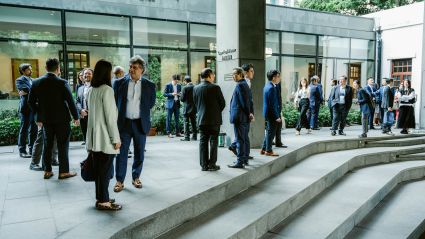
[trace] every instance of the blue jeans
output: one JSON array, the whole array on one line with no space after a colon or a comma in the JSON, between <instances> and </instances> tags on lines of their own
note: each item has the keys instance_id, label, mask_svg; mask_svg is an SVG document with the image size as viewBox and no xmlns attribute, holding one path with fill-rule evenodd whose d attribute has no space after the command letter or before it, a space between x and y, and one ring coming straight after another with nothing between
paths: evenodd
<instances>
[{"instance_id":1,"label":"blue jeans","mask_svg":"<svg viewBox=\"0 0 425 239\"><path fill-rule=\"evenodd\" d=\"M140 119L134 120L126 119L124 128L120 132L121 144L120 152L116 158L116 180L123 183L125 179L127 169L128 153L131 141L133 138L134 148L134 159L132 167L132 176L133 180L140 177L142 171L144 159L144 153L146 142L146 134L143 133L141 126Z\"/></svg>"},{"instance_id":2,"label":"blue jeans","mask_svg":"<svg viewBox=\"0 0 425 239\"><path fill-rule=\"evenodd\" d=\"M171 133L171 123L172 117L174 114L175 132L176 134L180 133L179 128L179 108L179 104L178 104L175 102L172 109L167 109L166 129L168 135L169 134Z\"/></svg>"},{"instance_id":3,"label":"blue jeans","mask_svg":"<svg viewBox=\"0 0 425 239\"><path fill-rule=\"evenodd\" d=\"M394 112L392 111L388 111L388 109L384 109L384 113L383 126L383 131L386 132L391 131L391 128L394 122Z\"/></svg>"}]
</instances>

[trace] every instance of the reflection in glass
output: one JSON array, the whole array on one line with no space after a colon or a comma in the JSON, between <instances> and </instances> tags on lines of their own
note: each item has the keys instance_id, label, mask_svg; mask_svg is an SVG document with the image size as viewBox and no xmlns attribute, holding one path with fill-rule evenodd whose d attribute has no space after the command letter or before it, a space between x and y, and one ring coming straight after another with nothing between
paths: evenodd
<instances>
[{"instance_id":1,"label":"reflection in glass","mask_svg":"<svg viewBox=\"0 0 425 239\"><path fill-rule=\"evenodd\" d=\"M282 83L282 97L284 102L292 102L294 98L294 95L297 89L300 79L304 77L309 79L309 74L311 74L310 70L310 66L315 64L315 58L309 58L287 57L282 57L282 69L281 73Z\"/></svg>"},{"instance_id":2,"label":"reflection in glass","mask_svg":"<svg viewBox=\"0 0 425 239\"><path fill-rule=\"evenodd\" d=\"M266 53L267 55L276 54L276 53L279 54L279 32L267 31L266 32Z\"/></svg>"},{"instance_id":3,"label":"reflection in glass","mask_svg":"<svg viewBox=\"0 0 425 239\"><path fill-rule=\"evenodd\" d=\"M179 48L187 48L187 25L186 23L166 21L155 20L141 19L133 19L133 29L134 45L147 46L168 47Z\"/></svg>"},{"instance_id":4,"label":"reflection in glass","mask_svg":"<svg viewBox=\"0 0 425 239\"><path fill-rule=\"evenodd\" d=\"M204 49L212 51L216 51L216 26L205 25L199 24L191 24L190 27L190 47L193 49Z\"/></svg>"},{"instance_id":5,"label":"reflection in glass","mask_svg":"<svg viewBox=\"0 0 425 239\"><path fill-rule=\"evenodd\" d=\"M282 53L284 54L301 55L316 55L316 36L314 35L300 34L284 32L282 34Z\"/></svg>"},{"instance_id":6,"label":"reflection in glass","mask_svg":"<svg viewBox=\"0 0 425 239\"><path fill-rule=\"evenodd\" d=\"M126 45L130 44L129 23L129 18L125 17L120 17L99 15L78 13L73 13L67 12L66 15L67 40L70 41L93 42L100 43L121 44Z\"/></svg>"},{"instance_id":7,"label":"reflection in glass","mask_svg":"<svg viewBox=\"0 0 425 239\"><path fill-rule=\"evenodd\" d=\"M331 36L319 36L319 56L328 57L332 57L349 58L349 45L350 39L348 38L343 38Z\"/></svg>"},{"instance_id":8,"label":"reflection in glass","mask_svg":"<svg viewBox=\"0 0 425 239\"><path fill-rule=\"evenodd\" d=\"M61 19L61 15L59 11L43 10L24 8L0 6L0 38L9 38L25 40L44 40L57 41L62 40Z\"/></svg>"},{"instance_id":9,"label":"reflection in glass","mask_svg":"<svg viewBox=\"0 0 425 239\"><path fill-rule=\"evenodd\" d=\"M201 70L204 68L211 68L216 74L216 54L214 53L194 52L190 52L191 60L191 78L193 83L199 83L201 79L200 74Z\"/></svg>"},{"instance_id":10,"label":"reflection in glass","mask_svg":"<svg viewBox=\"0 0 425 239\"><path fill-rule=\"evenodd\" d=\"M374 59L374 41L370 40L356 39L351 38L351 59Z\"/></svg>"}]
</instances>

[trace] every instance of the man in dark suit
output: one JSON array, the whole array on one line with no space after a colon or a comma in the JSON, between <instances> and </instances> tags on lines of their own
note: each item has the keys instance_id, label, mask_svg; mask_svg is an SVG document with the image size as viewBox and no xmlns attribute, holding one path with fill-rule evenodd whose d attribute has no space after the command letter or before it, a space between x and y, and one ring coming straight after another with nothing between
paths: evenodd
<instances>
[{"instance_id":1,"label":"man in dark suit","mask_svg":"<svg viewBox=\"0 0 425 239\"><path fill-rule=\"evenodd\" d=\"M28 103L28 98L32 84L32 80L31 78L32 72L32 68L30 64L24 63L19 66L20 77L16 79L16 88L18 89L20 97L19 107L18 111L20 116L20 127L18 141L19 155L23 158L31 158L34 143L36 139L37 135L37 126L34 119L34 112L32 112ZM28 142L29 153L27 153L26 146L27 139L29 139Z\"/></svg>"},{"instance_id":2,"label":"man in dark suit","mask_svg":"<svg viewBox=\"0 0 425 239\"><path fill-rule=\"evenodd\" d=\"M254 68L253 64L249 63L245 64L244 63L241 67L243 71L245 81L249 87L249 92L250 110L250 114L249 116L250 120L249 124L255 120L254 115L254 109L252 93L251 88L251 82L254 78ZM237 156L236 138L235 138L231 145L227 148L231 151ZM249 137L247 138L248 142L248 159L253 159L253 158L250 154L250 142ZM249 126L248 129L249 131Z\"/></svg>"},{"instance_id":3,"label":"man in dark suit","mask_svg":"<svg viewBox=\"0 0 425 239\"><path fill-rule=\"evenodd\" d=\"M167 110L166 129L169 138L173 138L171 131L171 120L173 115L174 115L175 127L175 132L177 137L181 137L181 135L179 129L179 121L180 105L181 89L181 85L177 83L180 79L180 75L173 75L172 77L172 81L168 84L166 85L163 96L167 98L165 106Z\"/></svg>"},{"instance_id":4,"label":"man in dark suit","mask_svg":"<svg viewBox=\"0 0 425 239\"><path fill-rule=\"evenodd\" d=\"M339 125L339 132L338 130L339 135L346 135L343 130L344 130L348 113L352 105L353 91L351 87L347 83L347 76L341 76L339 80L339 85L338 85L332 89L330 97L331 103L333 110L332 131L330 135L335 136Z\"/></svg>"},{"instance_id":5,"label":"man in dark suit","mask_svg":"<svg viewBox=\"0 0 425 239\"><path fill-rule=\"evenodd\" d=\"M371 96L365 89L361 87L360 83L358 80L354 80L353 83L353 88L358 91L357 92L357 102L360 106L360 110L362 115L362 134L358 137L362 138L366 138L369 127L368 128L369 122L369 115L372 111L372 100Z\"/></svg>"},{"instance_id":6,"label":"man in dark suit","mask_svg":"<svg viewBox=\"0 0 425 239\"><path fill-rule=\"evenodd\" d=\"M321 100L321 91L319 87L318 86L318 78L317 78L313 76L310 80L310 83L309 87L310 91L309 103L309 117L308 117L310 124L310 128L314 130L318 130L320 128L316 127L315 129L315 123L319 112Z\"/></svg>"},{"instance_id":7,"label":"man in dark suit","mask_svg":"<svg viewBox=\"0 0 425 239\"><path fill-rule=\"evenodd\" d=\"M385 83L383 87L382 85L382 90L381 109L382 107L384 113L383 118L383 122L382 133L384 134L393 135L391 128L393 124L394 118L394 113L392 107L393 107L394 99L394 94L392 90L393 79L385 78L384 77Z\"/></svg>"},{"instance_id":8,"label":"man in dark suit","mask_svg":"<svg viewBox=\"0 0 425 239\"><path fill-rule=\"evenodd\" d=\"M190 141L190 133L189 126L191 123L193 137L192 135L192 140L197 140L196 114L196 107L193 100L193 92L194 86L191 80L190 76L186 75L185 78L186 85L182 90L182 94L181 101L184 102L184 112L183 110L184 115L185 129L184 128L185 134L185 138L180 140L185 141Z\"/></svg>"},{"instance_id":9,"label":"man in dark suit","mask_svg":"<svg viewBox=\"0 0 425 239\"><path fill-rule=\"evenodd\" d=\"M91 82L93 75L93 70L89 68L88 68L83 71L84 79L84 84L80 87L78 88L77 93L76 106L78 111L80 115L80 125L84 140L83 145L85 145L86 139L87 128L88 118L88 110L87 97L88 91L91 87Z\"/></svg>"},{"instance_id":10,"label":"man in dark suit","mask_svg":"<svg viewBox=\"0 0 425 239\"><path fill-rule=\"evenodd\" d=\"M203 171L215 171L221 168L216 164L217 160L218 140L218 136L220 131L220 127L222 123L222 117L221 113L225 107L225 101L220 87L214 83L215 76L213 72L209 67L202 70L201 75L202 80L200 84L194 87L193 97L197 110L197 124L199 128L200 136L200 164ZM209 144L211 148L209 150Z\"/></svg>"},{"instance_id":11,"label":"man in dark suit","mask_svg":"<svg viewBox=\"0 0 425 239\"><path fill-rule=\"evenodd\" d=\"M370 111L368 122L369 124L369 129L373 130L375 129L373 123L374 116L375 110L375 102L377 101L376 98L377 91L376 87L374 83L374 79L371 77L369 77L367 83L368 83L366 87L364 87L365 91L368 93L372 100L372 101L370 105L371 106Z\"/></svg>"},{"instance_id":12,"label":"man in dark suit","mask_svg":"<svg viewBox=\"0 0 425 239\"><path fill-rule=\"evenodd\" d=\"M230 104L230 121L234 126L234 132L236 144L237 157L237 161L227 167L234 168L244 168L244 165L248 165L248 159L249 137L248 137L250 117L251 112L250 110L251 106L249 86L243 77L243 72L242 68L234 68L233 73L233 80L237 83L233 93Z\"/></svg>"},{"instance_id":13,"label":"man in dark suit","mask_svg":"<svg viewBox=\"0 0 425 239\"><path fill-rule=\"evenodd\" d=\"M130 59L129 73L123 78L116 81L113 87L118 111L118 127L122 144L120 151L116 158L116 178L117 182L114 188L115 193L123 190L127 168L128 152L132 138L134 146L134 161L132 167L132 185L137 188L142 188L142 184L140 177L143 167L146 138L151 126L150 116L150 112L154 105L156 99L155 88L155 84L143 77L146 67L145 60L141 57L137 55Z\"/></svg>"},{"instance_id":14,"label":"man in dark suit","mask_svg":"<svg viewBox=\"0 0 425 239\"><path fill-rule=\"evenodd\" d=\"M261 152L262 155L271 156L278 156L278 154L275 154L272 149L272 141L276 134L277 124L282 122L281 116L278 103L278 93L277 86L280 82L280 72L277 70L270 70L267 74L267 78L269 82L267 82L263 90L263 115L266 121L266 132Z\"/></svg>"},{"instance_id":15,"label":"man in dark suit","mask_svg":"<svg viewBox=\"0 0 425 239\"><path fill-rule=\"evenodd\" d=\"M52 167L52 152L55 136L57 141L59 165L59 179L63 179L76 176L76 172L69 172L69 158L68 154L71 131L70 122L71 119L70 114L71 113L75 125L79 125L79 119L77 111L68 82L58 77L60 74L60 64L58 59L51 58L46 61L46 69L47 73L39 79L35 80L32 86L29 98L29 103L34 112L36 112L36 121L39 128L44 127L46 137L43 150L43 160L45 169L44 178L48 179L53 176Z\"/></svg>"},{"instance_id":16,"label":"man in dark suit","mask_svg":"<svg viewBox=\"0 0 425 239\"><path fill-rule=\"evenodd\" d=\"M317 84L316 85L319 92L319 97L318 102L316 99L315 109L316 115L315 113L313 121L314 127L311 128L314 130L320 130L320 128L318 122L318 115L320 110L320 106L324 100L323 95L323 86L322 86L320 77L316 75L314 75L313 78L316 79Z\"/></svg>"}]
</instances>

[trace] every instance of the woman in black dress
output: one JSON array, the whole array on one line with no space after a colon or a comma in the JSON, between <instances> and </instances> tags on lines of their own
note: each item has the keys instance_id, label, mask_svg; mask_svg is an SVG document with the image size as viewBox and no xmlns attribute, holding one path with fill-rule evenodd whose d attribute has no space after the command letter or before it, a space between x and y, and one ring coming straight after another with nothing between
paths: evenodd
<instances>
[{"instance_id":1,"label":"woman in black dress","mask_svg":"<svg viewBox=\"0 0 425 239\"><path fill-rule=\"evenodd\" d=\"M415 92L413 88L411 88L411 84L410 80L404 80L403 85L399 90L398 96L399 100L399 114L397 124L397 128L398 128L402 129L400 133L403 134L408 134L408 129L411 128L415 128L415 122L414 105L416 101L416 96Z\"/></svg>"}]
</instances>

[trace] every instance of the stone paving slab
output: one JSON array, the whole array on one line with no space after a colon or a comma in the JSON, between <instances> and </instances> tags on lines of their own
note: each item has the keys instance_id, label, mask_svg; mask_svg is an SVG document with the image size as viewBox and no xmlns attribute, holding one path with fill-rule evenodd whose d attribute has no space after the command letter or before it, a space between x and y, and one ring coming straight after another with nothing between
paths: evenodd
<instances>
[{"instance_id":1,"label":"stone paving slab","mask_svg":"<svg viewBox=\"0 0 425 239\"><path fill-rule=\"evenodd\" d=\"M63 181L57 179L58 171L54 166L55 176L48 180L42 180L42 173L28 170L30 159L20 159L17 154L7 153L0 153L0 238L108 238L117 231L134 222L136 218L141 219L184 199L189 195L207 190L213 186L231 179L270 161L272 159L260 155L258 150L253 149L252 154L255 158L247 169L243 170L230 169L225 166L236 159L226 148L219 148L218 163L223 169L217 172L204 172L200 171L198 155L198 142L180 142L179 138L170 139L164 136L148 137L146 158L141 178L144 185L143 189L135 189L131 184L131 168L132 160L129 159L125 188L121 193L117 194L111 191L116 179L111 180L109 194L124 206L121 212L101 212L94 209L95 196L94 183L86 183L79 176ZM293 129L284 130L283 141L290 147L286 149L276 149L276 152L282 155L293 151L307 144L318 141L356 138L360 133L359 127L346 128L347 136L330 137L330 131L326 128L309 135L296 136ZM80 142L74 142L70 151L70 168L79 172L79 162L85 159L86 153ZM38 224L54 225L54 229L47 229L45 234L37 234ZM379 131L372 131L369 136L383 136ZM22 228L18 224L27 225L24 230L14 230L14 228ZM15 146L8 146L4 151L0 146L0 152L7 151Z\"/></svg>"}]
</instances>

